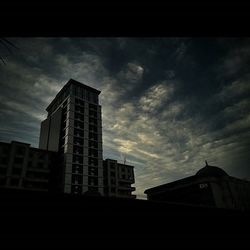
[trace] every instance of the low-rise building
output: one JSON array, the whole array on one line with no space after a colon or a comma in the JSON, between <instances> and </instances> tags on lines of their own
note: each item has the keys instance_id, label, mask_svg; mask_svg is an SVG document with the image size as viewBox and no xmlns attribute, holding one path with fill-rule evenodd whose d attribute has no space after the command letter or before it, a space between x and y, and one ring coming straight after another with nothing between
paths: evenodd
<instances>
[{"instance_id":1,"label":"low-rise building","mask_svg":"<svg viewBox=\"0 0 250 250\"><path fill-rule=\"evenodd\" d=\"M135 191L135 187L130 186L135 183L134 172L134 167L129 165L119 163L115 160L109 159L107 159L103 161L103 167L104 171L103 175L104 179L104 195L107 196L111 197L128 198L136 198L136 195L133 195L132 192Z\"/></svg>"},{"instance_id":2,"label":"low-rise building","mask_svg":"<svg viewBox=\"0 0 250 250\"><path fill-rule=\"evenodd\" d=\"M209 206L220 208L224 208L246 210L250 210L250 182L248 181L230 176L222 169L218 167L206 164L206 166L199 170L195 175L172 182L158 186L145 190L144 194L147 194L147 199L155 201L163 201L180 203Z\"/></svg>"},{"instance_id":3,"label":"low-rise building","mask_svg":"<svg viewBox=\"0 0 250 250\"><path fill-rule=\"evenodd\" d=\"M38 191L48 191L50 187L50 174L53 163L56 161L56 153L45 150L30 147L30 144L14 141L10 143L0 142L0 187L5 188L22 189Z\"/></svg>"},{"instance_id":4,"label":"low-rise building","mask_svg":"<svg viewBox=\"0 0 250 250\"><path fill-rule=\"evenodd\" d=\"M61 164L60 153L31 147L30 144L14 141L10 143L0 142L0 187L2 188L37 191L47 191L60 193L62 192L61 188L63 180L63 165ZM104 168L103 172L104 180L104 188L105 192L103 196L125 198L137 198L132 193L136 188L131 186L135 182L134 175L134 167L129 165L119 163L115 160L108 159L103 161ZM93 195L96 193L87 192L86 195Z\"/></svg>"}]
</instances>

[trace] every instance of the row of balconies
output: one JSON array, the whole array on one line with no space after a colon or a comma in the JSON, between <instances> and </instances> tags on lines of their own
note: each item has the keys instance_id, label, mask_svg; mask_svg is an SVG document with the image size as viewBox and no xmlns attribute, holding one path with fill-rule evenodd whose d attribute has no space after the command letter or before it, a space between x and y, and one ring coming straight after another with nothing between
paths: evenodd
<instances>
[{"instance_id":1,"label":"row of balconies","mask_svg":"<svg viewBox=\"0 0 250 250\"><path fill-rule=\"evenodd\" d=\"M72 180L71 182L72 184L81 185L83 184L83 177L82 175L74 174L72 176ZM88 179L88 185L91 186L98 186L98 177L96 176L89 176Z\"/></svg>"},{"instance_id":2,"label":"row of balconies","mask_svg":"<svg viewBox=\"0 0 250 250\"><path fill-rule=\"evenodd\" d=\"M90 169L88 169L88 174L86 175L87 174L83 174L83 169L73 169L72 167L72 174L75 174L83 176L83 175L86 176L91 176L98 177L98 167L92 167L90 168L94 168L95 171L94 171Z\"/></svg>"},{"instance_id":3,"label":"row of balconies","mask_svg":"<svg viewBox=\"0 0 250 250\"><path fill-rule=\"evenodd\" d=\"M84 117L78 116L76 116L74 120L74 126L75 128L84 129ZM88 124L90 125L97 126L98 122L97 124L97 119L91 117L91 118L88 119ZM65 129L67 125L67 122L65 116L63 119L62 125L62 129ZM95 127L92 128L95 130Z\"/></svg>"},{"instance_id":4,"label":"row of balconies","mask_svg":"<svg viewBox=\"0 0 250 250\"><path fill-rule=\"evenodd\" d=\"M97 111L90 109L89 109L87 114L84 109L84 108L79 106L75 106L75 110L74 111L72 110L71 112L74 112L75 116L74 114L74 119L79 119L84 120L84 115L88 115L89 118L93 118L97 119ZM65 121L67 119L68 113L69 112L71 111L65 110L63 110L62 113L62 120Z\"/></svg>"},{"instance_id":5,"label":"row of balconies","mask_svg":"<svg viewBox=\"0 0 250 250\"><path fill-rule=\"evenodd\" d=\"M83 156L77 155L73 155L73 163L76 164L83 164ZM98 158L88 157L88 165L91 166L98 166Z\"/></svg>"}]
</instances>

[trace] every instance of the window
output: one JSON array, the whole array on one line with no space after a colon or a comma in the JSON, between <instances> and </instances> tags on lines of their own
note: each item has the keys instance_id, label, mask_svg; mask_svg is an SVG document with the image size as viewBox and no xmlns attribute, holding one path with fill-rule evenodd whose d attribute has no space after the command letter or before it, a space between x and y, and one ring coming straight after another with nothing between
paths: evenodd
<instances>
[{"instance_id":1,"label":"window","mask_svg":"<svg viewBox=\"0 0 250 250\"><path fill-rule=\"evenodd\" d=\"M83 179L82 175L72 174L72 184L82 184L83 183Z\"/></svg>"},{"instance_id":2,"label":"window","mask_svg":"<svg viewBox=\"0 0 250 250\"><path fill-rule=\"evenodd\" d=\"M83 166L82 165L74 164L72 166L72 173L79 174L83 174Z\"/></svg>"},{"instance_id":3,"label":"window","mask_svg":"<svg viewBox=\"0 0 250 250\"><path fill-rule=\"evenodd\" d=\"M95 111L97 111L97 105L89 104L89 109Z\"/></svg>"},{"instance_id":4,"label":"window","mask_svg":"<svg viewBox=\"0 0 250 250\"><path fill-rule=\"evenodd\" d=\"M41 153L40 155L39 153L39 160L46 160L47 156L45 153Z\"/></svg>"},{"instance_id":5,"label":"window","mask_svg":"<svg viewBox=\"0 0 250 250\"><path fill-rule=\"evenodd\" d=\"M26 177L32 179L47 180L48 180L49 176L49 174L47 173L39 172L27 171L26 173Z\"/></svg>"},{"instance_id":6,"label":"window","mask_svg":"<svg viewBox=\"0 0 250 250\"><path fill-rule=\"evenodd\" d=\"M98 166L98 159L89 157L88 162L89 165Z\"/></svg>"},{"instance_id":7,"label":"window","mask_svg":"<svg viewBox=\"0 0 250 250\"><path fill-rule=\"evenodd\" d=\"M88 185L94 186L98 186L98 178L96 177L89 177L88 180Z\"/></svg>"},{"instance_id":8,"label":"window","mask_svg":"<svg viewBox=\"0 0 250 250\"><path fill-rule=\"evenodd\" d=\"M88 189L89 191L98 192L98 187L88 187Z\"/></svg>"},{"instance_id":9,"label":"window","mask_svg":"<svg viewBox=\"0 0 250 250\"><path fill-rule=\"evenodd\" d=\"M89 131L92 132L98 133L97 132L97 126L91 125L90 123L89 127Z\"/></svg>"},{"instance_id":10,"label":"window","mask_svg":"<svg viewBox=\"0 0 250 250\"><path fill-rule=\"evenodd\" d=\"M37 164L38 168L43 168L44 167L44 163L42 162L40 162Z\"/></svg>"},{"instance_id":11,"label":"window","mask_svg":"<svg viewBox=\"0 0 250 250\"><path fill-rule=\"evenodd\" d=\"M74 145L73 149L73 153L76 154L83 154L83 147L78 146Z\"/></svg>"},{"instance_id":12,"label":"window","mask_svg":"<svg viewBox=\"0 0 250 250\"><path fill-rule=\"evenodd\" d=\"M82 130L76 129L74 131L74 135L78 137L84 137L84 132Z\"/></svg>"},{"instance_id":13,"label":"window","mask_svg":"<svg viewBox=\"0 0 250 250\"><path fill-rule=\"evenodd\" d=\"M84 115L77 113L75 113L75 119L80 121L84 121Z\"/></svg>"},{"instance_id":14,"label":"window","mask_svg":"<svg viewBox=\"0 0 250 250\"><path fill-rule=\"evenodd\" d=\"M19 146L18 146L16 150L16 153L19 155L24 155L25 153L25 147Z\"/></svg>"},{"instance_id":15,"label":"window","mask_svg":"<svg viewBox=\"0 0 250 250\"><path fill-rule=\"evenodd\" d=\"M13 168L12 170L12 174L15 175L21 175L22 172L22 168Z\"/></svg>"},{"instance_id":16,"label":"window","mask_svg":"<svg viewBox=\"0 0 250 250\"><path fill-rule=\"evenodd\" d=\"M28 164L28 168L32 168L33 166L32 161L29 161Z\"/></svg>"},{"instance_id":17,"label":"window","mask_svg":"<svg viewBox=\"0 0 250 250\"><path fill-rule=\"evenodd\" d=\"M7 157L4 157L0 158L0 164L6 165L7 163L8 165L8 158Z\"/></svg>"},{"instance_id":18,"label":"window","mask_svg":"<svg viewBox=\"0 0 250 250\"><path fill-rule=\"evenodd\" d=\"M12 178L10 181L10 185L13 186L18 186L19 184L19 179L17 178Z\"/></svg>"},{"instance_id":19,"label":"window","mask_svg":"<svg viewBox=\"0 0 250 250\"><path fill-rule=\"evenodd\" d=\"M89 123L92 124L97 125L97 119L96 119L92 117L89 118Z\"/></svg>"},{"instance_id":20,"label":"window","mask_svg":"<svg viewBox=\"0 0 250 250\"><path fill-rule=\"evenodd\" d=\"M97 112L92 110L89 110L89 116L92 117L97 118Z\"/></svg>"},{"instance_id":21,"label":"window","mask_svg":"<svg viewBox=\"0 0 250 250\"><path fill-rule=\"evenodd\" d=\"M95 149L89 148L89 156L94 157L98 157L98 151Z\"/></svg>"},{"instance_id":22,"label":"window","mask_svg":"<svg viewBox=\"0 0 250 250\"><path fill-rule=\"evenodd\" d=\"M73 162L75 163L82 164L83 162L83 157L82 156L74 155L73 156Z\"/></svg>"},{"instance_id":23,"label":"window","mask_svg":"<svg viewBox=\"0 0 250 250\"><path fill-rule=\"evenodd\" d=\"M110 163L110 169L113 170L115 169L115 164L114 163Z\"/></svg>"},{"instance_id":24,"label":"window","mask_svg":"<svg viewBox=\"0 0 250 250\"><path fill-rule=\"evenodd\" d=\"M98 174L98 169L95 167L89 167L88 172L89 175L97 176Z\"/></svg>"},{"instance_id":25,"label":"window","mask_svg":"<svg viewBox=\"0 0 250 250\"><path fill-rule=\"evenodd\" d=\"M94 141L89 141L89 147L92 148L93 148L97 149L98 147L98 143Z\"/></svg>"},{"instance_id":26,"label":"window","mask_svg":"<svg viewBox=\"0 0 250 250\"><path fill-rule=\"evenodd\" d=\"M90 100L90 94L87 90L86 92L86 98L89 102Z\"/></svg>"},{"instance_id":27,"label":"window","mask_svg":"<svg viewBox=\"0 0 250 250\"><path fill-rule=\"evenodd\" d=\"M90 140L94 140L97 141L97 134L90 132L89 134L89 138Z\"/></svg>"},{"instance_id":28,"label":"window","mask_svg":"<svg viewBox=\"0 0 250 250\"><path fill-rule=\"evenodd\" d=\"M78 98L83 98L82 88L79 86L75 86L75 96L80 97Z\"/></svg>"},{"instance_id":29,"label":"window","mask_svg":"<svg viewBox=\"0 0 250 250\"><path fill-rule=\"evenodd\" d=\"M98 96L96 95L94 95L93 102L96 104L98 104Z\"/></svg>"},{"instance_id":30,"label":"window","mask_svg":"<svg viewBox=\"0 0 250 250\"><path fill-rule=\"evenodd\" d=\"M131 180L132 180L132 175L131 171L129 172L128 173L128 179Z\"/></svg>"},{"instance_id":31,"label":"window","mask_svg":"<svg viewBox=\"0 0 250 250\"><path fill-rule=\"evenodd\" d=\"M84 107L84 101L81 100L77 98L75 98L75 104L80 106Z\"/></svg>"},{"instance_id":32,"label":"window","mask_svg":"<svg viewBox=\"0 0 250 250\"><path fill-rule=\"evenodd\" d=\"M79 145L83 145L83 139L79 138L74 138L74 144Z\"/></svg>"},{"instance_id":33,"label":"window","mask_svg":"<svg viewBox=\"0 0 250 250\"><path fill-rule=\"evenodd\" d=\"M83 114L84 114L84 107L79 105L75 105L75 112L77 112Z\"/></svg>"},{"instance_id":34,"label":"window","mask_svg":"<svg viewBox=\"0 0 250 250\"><path fill-rule=\"evenodd\" d=\"M72 185L71 188L71 193L74 194L81 194L82 192L82 186L78 185Z\"/></svg>"},{"instance_id":35,"label":"window","mask_svg":"<svg viewBox=\"0 0 250 250\"><path fill-rule=\"evenodd\" d=\"M80 121L75 121L75 127L80 129L84 129L84 123Z\"/></svg>"},{"instance_id":36,"label":"window","mask_svg":"<svg viewBox=\"0 0 250 250\"><path fill-rule=\"evenodd\" d=\"M110 176L115 177L115 173L116 172L112 171L110 172Z\"/></svg>"},{"instance_id":37,"label":"window","mask_svg":"<svg viewBox=\"0 0 250 250\"><path fill-rule=\"evenodd\" d=\"M14 164L22 164L24 159L22 158L16 157L14 160Z\"/></svg>"},{"instance_id":38,"label":"window","mask_svg":"<svg viewBox=\"0 0 250 250\"><path fill-rule=\"evenodd\" d=\"M8 147L4 146L2 149L3 156L4 155L8 155L9 153L9 147L7 146Z\"/></svg>"},{"instance_id":39,"label":"window","mask_svg":"<svg viewBox=\"0 0 250 250\"><path fill-rule=\"evenodd\" d=\"M5 175L7 171L7 169L5 168L0 167L0 175Z\"/></svg>"},{"instance_id":40,"label":"window","mask_svg":"<svg viewBox=\"0 0 250 250\"><path fill-rule=\"evenodd\" d=\"M2 186L6 184L6 178L0 178L0 186Z\"/></svg>"}]
</instances>

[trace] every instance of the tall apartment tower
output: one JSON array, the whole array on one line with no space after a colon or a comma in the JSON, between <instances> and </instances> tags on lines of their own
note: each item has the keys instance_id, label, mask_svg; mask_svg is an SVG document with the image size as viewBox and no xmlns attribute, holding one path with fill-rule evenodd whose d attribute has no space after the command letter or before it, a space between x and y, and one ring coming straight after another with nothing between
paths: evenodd
<instances>
[{"instance_id":1,"label":"tall apartment tower","mask_svg":"<svg viewBox=\"0 0 250 250\"><path fill-rule=\"evenodd\" d=\"M60 91L46 109L48 113L47 119L41 123L39 148L51 151L59 152L60 158L59 166L60 170L55 172L59 177L59 183L60 191L67 193L81 194L88 193L103 195L103 171L102 138L102 130L101 107L98 98L100 91L88 86L74 80L70 79L64 87Z\"/></svg>"}]
</instances>

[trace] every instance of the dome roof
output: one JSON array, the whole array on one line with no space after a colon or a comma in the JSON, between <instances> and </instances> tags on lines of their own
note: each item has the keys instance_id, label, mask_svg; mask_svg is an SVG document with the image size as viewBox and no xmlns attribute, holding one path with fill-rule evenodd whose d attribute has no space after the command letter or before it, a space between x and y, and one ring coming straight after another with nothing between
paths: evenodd
<instances>
[{"instance_id":1,"label":"dome roof","mask_svg":"<svg viewBox=\"0 0 250 250\"><path fill-rule=\"evenodd\" d=\"M218 167L214 166L206 165L206 166L199 170L196 174L196 176L207 177L209 176L213 177L217 177L228 176L228 174L222 169Z\"/></svg>"}]
</instances>

